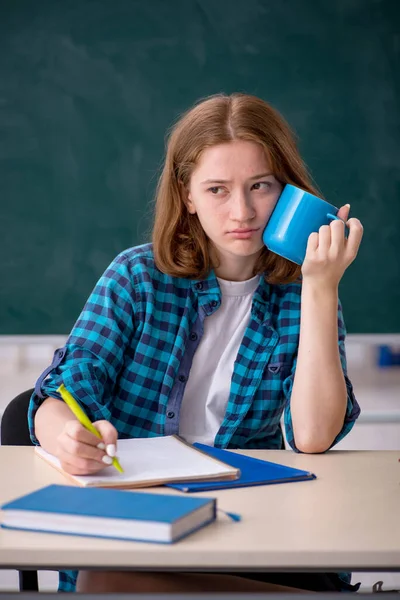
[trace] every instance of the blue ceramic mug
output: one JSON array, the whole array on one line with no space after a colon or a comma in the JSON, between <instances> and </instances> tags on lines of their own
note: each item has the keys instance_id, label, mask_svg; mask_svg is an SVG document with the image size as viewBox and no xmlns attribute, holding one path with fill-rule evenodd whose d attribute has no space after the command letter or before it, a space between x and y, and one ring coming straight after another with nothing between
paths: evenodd
<instances>
[{"instance_id":1,"label":"blue ceramic mug","mask_svg":"<svg viewBox=\"0 0 400 600\"><path fill-rule=\"evenodd\" d=\"M284 188L263 233L263 241L269 250L301 266L304 260L309 236L312 232L318 232L321 225L328 225L334 220L341 220L336 216L339 209L320 198L291 184L287 184Z\"/></svg>"}]
</instances>

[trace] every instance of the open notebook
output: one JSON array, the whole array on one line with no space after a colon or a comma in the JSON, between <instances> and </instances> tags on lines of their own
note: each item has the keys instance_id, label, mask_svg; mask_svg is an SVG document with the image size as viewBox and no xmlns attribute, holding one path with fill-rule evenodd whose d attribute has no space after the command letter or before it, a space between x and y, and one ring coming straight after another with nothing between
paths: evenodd
<instances>
[{"instance_id":1,"label":"open notebook","mask_svg":"<svg viewBox=\"0 0 400 600\"><path fill-rule=\"evenodd\" d=\"M124 471L121 475L113 466L106 467L94 475L77 476L65 473L58 459L39 447L34 448L37 454L76 483L84 487L101 487L134 488L154 486L183 481L233 480L240 476L240 470L210 456L189 444L176 435L159 437L118 440L117 447L117 456Z\"/></svg>"}]
</instances>

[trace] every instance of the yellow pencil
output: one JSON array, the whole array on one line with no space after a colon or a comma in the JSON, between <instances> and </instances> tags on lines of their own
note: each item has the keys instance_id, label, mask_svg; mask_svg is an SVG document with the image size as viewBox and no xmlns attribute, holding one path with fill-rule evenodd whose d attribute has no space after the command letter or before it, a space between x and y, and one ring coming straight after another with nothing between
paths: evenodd
<instances>
[{"instance_id":1,"label":"yellow pencil","mask_svg":"<svg viewBox=\"0 0 400 600\"><path fill-rule=\"evenodd\" d=\"M72 395L66 388L63 383L57 390L60 394L62 398L71 410L81 424L89 431L101 439L101 435L98 431L93 425L88 417L84 411ZM117 458L113 456L113 460L112 464L120 473L124 472Z\"/></svg>"}]
</instances>

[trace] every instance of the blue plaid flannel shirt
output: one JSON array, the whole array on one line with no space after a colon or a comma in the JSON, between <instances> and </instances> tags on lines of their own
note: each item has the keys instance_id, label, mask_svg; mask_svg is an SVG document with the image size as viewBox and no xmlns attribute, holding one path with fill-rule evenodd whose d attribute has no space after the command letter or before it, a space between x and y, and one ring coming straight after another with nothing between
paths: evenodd
<instances>
[{"instance_id":1,"label":"blue plaid flannel shirt","mask_svg":"<svg viewBox=\"0 0 400 600\"><path fill-rule=\"evenodd\" d=\"M30 404L28 419L33 443L38 444L34 429L35 412L45 396L59 397L57 389L62 382L82 404L91 420L108 419L117 429L119 438L162 436L179 433L179 410L194 354L201 340L204 318L219 309L221 293L214 271L203 281L171 277L156 268L151 243L121 252L96 284L63 349L57 350L52 363L38 379ZM214 440L215 447L249 449L280 449L282 444L280 421L283 411L287 441L296 452L290 409L290 398L294 378L299 340L301 284L269 285L261 275L259 285L254 295L249 323L244 335L234 366L229 399L224 419ZM347 375L344 341L346 334L339 302L338 315L340 357L348 392L347 408L342 430L331 445L335 444L350 431L360 411ZM71 591L75 585L75 573L64 572L60 574L60 590Z\"/></svg>"}]
</instances>

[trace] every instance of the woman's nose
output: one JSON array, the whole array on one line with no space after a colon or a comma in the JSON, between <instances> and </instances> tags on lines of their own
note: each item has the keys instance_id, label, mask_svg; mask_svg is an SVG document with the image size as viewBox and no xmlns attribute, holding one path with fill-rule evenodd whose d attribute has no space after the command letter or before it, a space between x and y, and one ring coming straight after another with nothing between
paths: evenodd
<instances>
[{"instance_id":1,"label":"woman's nose","mask_svg":"<svg viewBox=\"0 0 400 600\"><path fill-rule=\"evenodd\" d=\"M231 206L230 215L231 219L240 222L245 222L255 217L255 211L250 198L243 192L238 192L232 195L231 200Z\"/></svg>"}]
</instances>

